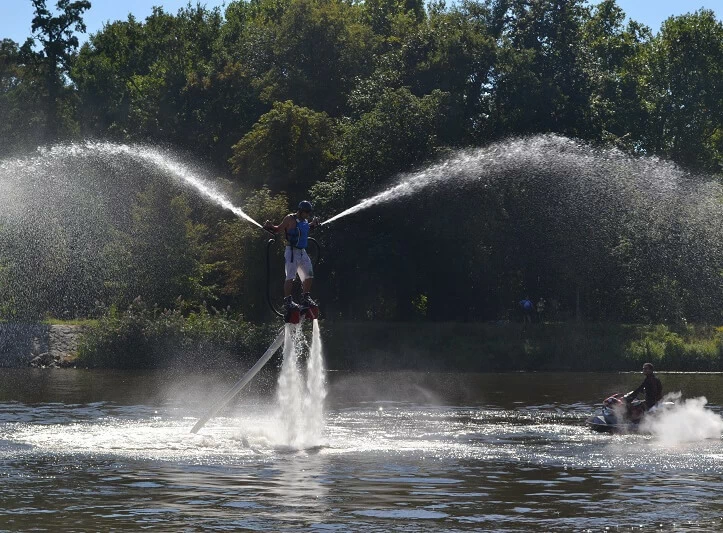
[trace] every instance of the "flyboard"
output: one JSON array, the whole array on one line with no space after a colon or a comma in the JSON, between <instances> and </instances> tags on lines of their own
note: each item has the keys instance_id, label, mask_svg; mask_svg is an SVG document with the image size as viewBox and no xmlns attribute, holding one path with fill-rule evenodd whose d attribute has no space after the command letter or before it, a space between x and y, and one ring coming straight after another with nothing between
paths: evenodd
<instances>
[{"instance_id":1,"label":"flyboard","mask_svg":"<svg viewBox=\"0 0 723 533\"><path fill-rule=\"evenodd\" d=\"M266 351L261 357L243 376L236 384L214 403L210 410L197 422L191 430L191 434L196 434L212 418L222 409L238 394L242 391L268 362L284 343L286 325L279 332L274 340ZM280 311L274 306L270 293L267 289L268 302L274 313L283 318L286 324L300 324L306 319L315 320L319 315L319 306L299 306L285 312ZM267 276L270 271L270 246L276 239L270 239L267 246ZM318 247L318 243L314 239L309 239ZM269 284L267 279L267 287Z\"/></svg>"}]
</instances>

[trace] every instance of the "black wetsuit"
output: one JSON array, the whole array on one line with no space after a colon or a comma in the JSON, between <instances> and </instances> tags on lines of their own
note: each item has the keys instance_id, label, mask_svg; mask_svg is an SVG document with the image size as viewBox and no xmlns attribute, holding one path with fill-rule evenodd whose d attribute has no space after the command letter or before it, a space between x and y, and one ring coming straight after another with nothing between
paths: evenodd
<instances>
[{"instance_id":1,"label":"black wetsuit","mask_svg":"<svg viewBox=\"0 0 723 533\"><path fill-rule=\"evenodd\" d=\"M658 401L662 399L662 382L654 375L652 374L647 376L641 385L632 393L631 397L633 398L637 397L640 392L645 391L645 403L647 409L651 409Z\"/></svg>"}]
</instances>

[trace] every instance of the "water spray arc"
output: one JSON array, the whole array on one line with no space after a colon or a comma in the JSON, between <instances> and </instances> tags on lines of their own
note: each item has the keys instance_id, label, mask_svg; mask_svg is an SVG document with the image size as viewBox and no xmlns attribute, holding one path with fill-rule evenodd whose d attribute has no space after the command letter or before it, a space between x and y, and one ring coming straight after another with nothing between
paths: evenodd
<instances>
[{"instance_id":1,"label":"water spray arc","mask_svg":"<svg viewBox=\"0 0 723 533\"><path fill-rule=\"evenodd\" d=\"M189 187L208 200L260 228L263 226L233 203L207 180L201 177L190 167L171 155L155 148L141 145L133 145L104 142L93 142L87 141L83 143L64 145L57 145L40 151L40 157L98 157L109 161L121 155L128 157L129 159L152 165Z\"/></svg>"},{"instance_id":2,"label":"water spray arc","mask_svg":"<svg viewBox=\"0 0 723 533\"><path fill-rule=\"evenodd\" d=\"M598 203L609 201L610 197L606 192L606 188L615 187L617 193L625 196L624 201L646 201L646 209L654 209L653 201L670 201L695 191L686 190L687 175L676 164L649 157L634 157L616 149L598 149L579 141L558 135L549 134L500 141L484 147L459 150L440 162L430 165L419 171L400 175L395 184L324 221L323 226L374 206L408 198L426 190L451 192L460 187L470 186L485 187L503 186L505 181L555 181L578 190L586 200Z\"/></svg>"}]
</instances>

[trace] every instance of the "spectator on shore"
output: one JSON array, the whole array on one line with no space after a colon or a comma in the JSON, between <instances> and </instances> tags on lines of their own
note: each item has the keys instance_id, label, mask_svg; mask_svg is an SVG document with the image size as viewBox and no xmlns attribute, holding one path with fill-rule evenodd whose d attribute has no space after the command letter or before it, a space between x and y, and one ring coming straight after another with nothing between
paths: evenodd
<instances>
[{"instance_id":1,"label":"spectator on shore","mask_svg":"<svg viewBox=\"0 0 723 533\"><path fill-rule=\"evenodd\" d=\"M541 297L538 301L536 305L536 310L537 314L538 322L542 324L544 320L544 316L546 303L545 299Z\"/></svg>"},{"instance_id":2,"label":"spectator on shore","mask_svg":"<svg viewBox=\"0 0 723 533\"><path fill-rule=\"evenodd\" d=\"M534 310L534 306L528 295L524 299L519 302L519 305L522 311L523 315L523 324L532 323L532 314Z\"/></svg>"}]
</instances>

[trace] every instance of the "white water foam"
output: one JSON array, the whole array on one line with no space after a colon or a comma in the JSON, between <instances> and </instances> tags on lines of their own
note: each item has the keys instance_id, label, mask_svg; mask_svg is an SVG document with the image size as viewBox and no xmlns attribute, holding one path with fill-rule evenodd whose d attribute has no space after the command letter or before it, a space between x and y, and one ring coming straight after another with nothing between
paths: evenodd
<instances>
[{"instance_id":1,"label":"white water foam","mask_svg":"<svg viewBox=\"0 0 723 533\"><path fill-rule=\"evenodd\" d=\"M709 409L705 408L707 401L706 397L692 398L680 401L681 392L667 394L663 399L663 402L673 402L672 406L665 406L645 418L641 424L641 430L653 434L657 441L665 445L673 446L678 444L701 441L708 439L720 439L723 432L723 418Z\"/></svg>"},{"instance_id":2,"label":"white water foam","mask_svg":"<svg viewBox=\"0 0 723 533\"><path fill-rule=\"evenodd\" d=\"M278 380L277 399L279 411L278 416L282 432L279 439L282 445L294 449L303 449L319 446L322 442L325 423L324 412L324 402L326 395L326 375L323 360L323 351L318 321L314 319L312 342L309 352L306 368L306 379L304 379L299 360L305 345L301 325L286 325L282 369Z\"/></svg>"}]
</instances>

